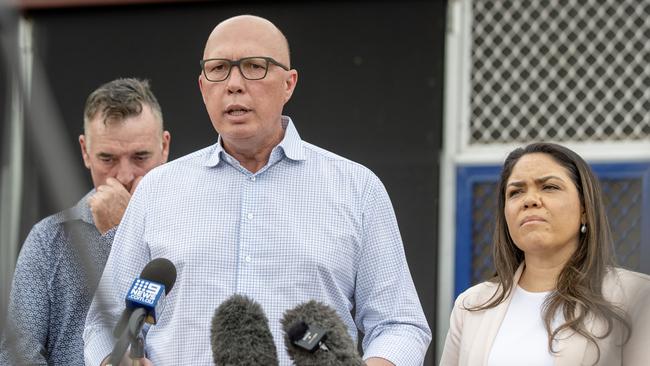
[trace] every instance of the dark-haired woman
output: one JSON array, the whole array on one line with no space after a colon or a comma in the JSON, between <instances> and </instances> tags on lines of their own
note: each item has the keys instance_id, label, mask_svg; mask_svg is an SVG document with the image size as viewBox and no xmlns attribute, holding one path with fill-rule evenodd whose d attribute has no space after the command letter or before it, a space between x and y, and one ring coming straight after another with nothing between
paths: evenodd
<instances>
[{"instance_id":1,"label":"dark-haired woman","mask_svg":"<svg viewBox=\"0 0 650 366\"><path fill-rule=\"evenodd\" d=\"M505 161L498 189L498 209L493 244L493 256L497 275L491 280L472 287L459 296L452 311L450 327L440 365L495 366L521 365L567 366L590 365L617 366L650 366L650 276L617 268L612 264L612 242L598 181L585 161L574 152L560 145L548 143L536 143L512 151Z\"/></svg>"}]
</instances>

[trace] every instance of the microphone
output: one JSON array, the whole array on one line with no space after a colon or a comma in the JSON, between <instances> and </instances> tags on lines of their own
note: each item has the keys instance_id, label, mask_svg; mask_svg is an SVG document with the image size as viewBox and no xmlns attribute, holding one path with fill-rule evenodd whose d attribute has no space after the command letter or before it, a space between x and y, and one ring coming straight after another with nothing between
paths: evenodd
<instances>
[{"instance_id":1,"label":"microphone","mask_svg":"<svg viewBox=\"0 0 650 366\"><path fill-rule=\"evenodd\" d=\"M211 330L211 344L214 363L218 366L231 366L235 365L250 366L264 366L279 365L275 344L268 324L268 320L261 306L256 302L243 295L235 294L221 304L216 310L212 319Z\"/></svg>"},{"instance_id":2,"label":"microphone","mask_svg":"<svg viewBox=\"0 0 650 366\"><path fill-rule=\"evenodd\" d=\"M139 277L134 282L129 290L125 299L126 307L113 331L113 336L118 339L123 333L134 310L139 307L140 303L138 302L136 297L137 293L132 293L134 286L138 280L142 280L164 285L165 297L176 282L176 269L172 262L164 258L156 258L145 265ZM152 317L148 318L148 323L153 324L157 322L157 315L163 309L159 308L157 312L154 305ZM159 298L154 300L154 304L160 303L162 307L164 300ZM151 308L151 302L140 305ZM148 293L154 295L161 291L153 289L155 291ZM143 286L146 283L142 282Z\"/></svg>"},{"instance_id":3,"label":"microphone","mask_svg":"<svg viewBox=\"0 0 650 366\"><path fill-rule=\"evenodd\" d=\"M126 307L113 332L114 338L119 338L110 356L109 365L115 365L119 364L128 347L129 343L136 344L136 341L145 322L151 324L156 324L163 309L165 296L171 289L175 283L177 274L176 269L172 262L164 258L156 258L147 264L138 278L134 280L125 298Z\"/></svg>"},{"instance_id":4,"label":"microphone","mask_svg":"<svg viewBox=\"0 0 650 366\"><path fill-rule=\"evenodd\" d=\"M296 366L366 366L357 351L356 346L347 331L347 327L332 308L323 303L312 300L285 312L281 321L285 335L284 339L287 352Z\"/></svg>"},{"instance_id":5,"label":"microphone","mask_svg":"<svg viewBox=\"0 0 650 366\"><path fill-rule=\"evenodd\" d=\"M146 310L146 314L145 321L150 324L156 324L164 306L164 299L175 283L177 275L175 266L172 262L164 258L156 258L148 263L143 270L139 278L135 279L125 298L126 308L133 309L142 308Z\"/></svg>"}]
</instances>

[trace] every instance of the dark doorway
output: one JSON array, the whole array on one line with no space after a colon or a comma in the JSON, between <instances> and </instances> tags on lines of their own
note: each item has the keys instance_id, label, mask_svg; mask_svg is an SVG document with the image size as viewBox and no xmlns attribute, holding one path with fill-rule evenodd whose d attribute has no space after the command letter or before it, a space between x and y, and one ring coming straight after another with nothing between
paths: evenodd
<instances>
[{"instance_id":1,"label":"dark doorway","mask_svg":"<svg viewBox=\"0 0 650 366\"><path fill-rule=\"evenodd\" d=\"M31 10L27 14L35 26L35 53L44 63L54 95L68 129L69 141L77 150L77 137L82 131L82 113L86 96L99 85L114 78L132 76L149 79L162 106L166 126L173 134L171 159L216 142L216 136L203 106L198 87L199 60L208 34L217 22L235 14L249 13L267 17L282 29L290 41L293 65L300 72L297 89L285 112L293 118L303 139L367 166L382 179L391 197L401 230L410 267L425 313L435 335L435 317L439 157L442 132L443 73L446 8L444 1L277 2L244 3L206 2ZM23 218L31 223L53 212L47 198L37 194L33 198L41 208L36 217ZM434 340L424 365L433 365Z\"/></svg>"}]
</instances>

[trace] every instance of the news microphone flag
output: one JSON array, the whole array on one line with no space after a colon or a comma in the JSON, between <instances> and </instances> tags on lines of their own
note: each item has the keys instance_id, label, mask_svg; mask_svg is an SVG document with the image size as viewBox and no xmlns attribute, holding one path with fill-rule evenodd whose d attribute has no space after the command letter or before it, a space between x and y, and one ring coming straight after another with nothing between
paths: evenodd
<instances>
[{"instance_id":1,"label":"news microphone flag","mask_svg":"<svg viewBox=\"0 0 650 366\"><path fill-rule=\"evenodd\" d=\"M324 342L327 337L326 330L316 326L311 326L300 320L288 329L287 334L291 342L295 345L308 351L313 353L319 348L329 352L329 350Z\"/></svg>"},{"instance_id":2,"label":"news microphone flag","mask_svg":"<svg viewBox=\"0 0 650 366\"><path fill-rule=\"evenodd\" d=\"M118 339L110 356L109 365L119 365L130 343L134 343L139 336L144 323L156 324L163 309L166 295L174 286L177 274L174 264L166 258L156 258L149 262L142 271L139 277L134 280L126 295L125 302L125 309L113 332L114 337Z\"/></svg>"},{"instance_id":3,"label":"news microphone flag","mask_svg":"<svg viewBox=\"0 0 650 366\"><path fill-rule=\"evenodd\" d=\"M126 307L131 309L142 308L146 311L145 323L156 324L160 315L164 309L165 291L165 285L145 279L140 278L136 278L133 282L129 290L125 299Z\"/></svg>"}]
</instances>

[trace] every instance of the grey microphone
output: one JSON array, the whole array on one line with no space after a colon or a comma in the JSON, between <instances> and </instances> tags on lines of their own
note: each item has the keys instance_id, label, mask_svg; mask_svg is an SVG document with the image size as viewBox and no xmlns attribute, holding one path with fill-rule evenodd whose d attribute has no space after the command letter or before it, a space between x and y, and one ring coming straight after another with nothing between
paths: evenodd
<instances>
[{"instance_id":1,"label":"grey microphone","mask_svg":"<svg viewBox=\"0 0 650 366\"><path fill-rule=\"evenodd\" d=\"M235 294L221 304L216 310L212 320L211 329L211 343L214 363L218 366L275 366L279 364L276 347L269 327L267 317L259 304L245 296Z\"/></svg>"},{"instance_id":2,"label":"grey microphone","mask_svg":"<svg viewBox=\"0 0 650 366\"><path fill-rule=\"evenodd\" d=\"M286 350L296 366L364 366L365 364L358 353L355 343L347 332L347 327L338 315L335 310L323 303L312 300L297 306L293 309L286 311L281 321L285 335L284 339Z\"/></svg>"}]
</instances>

